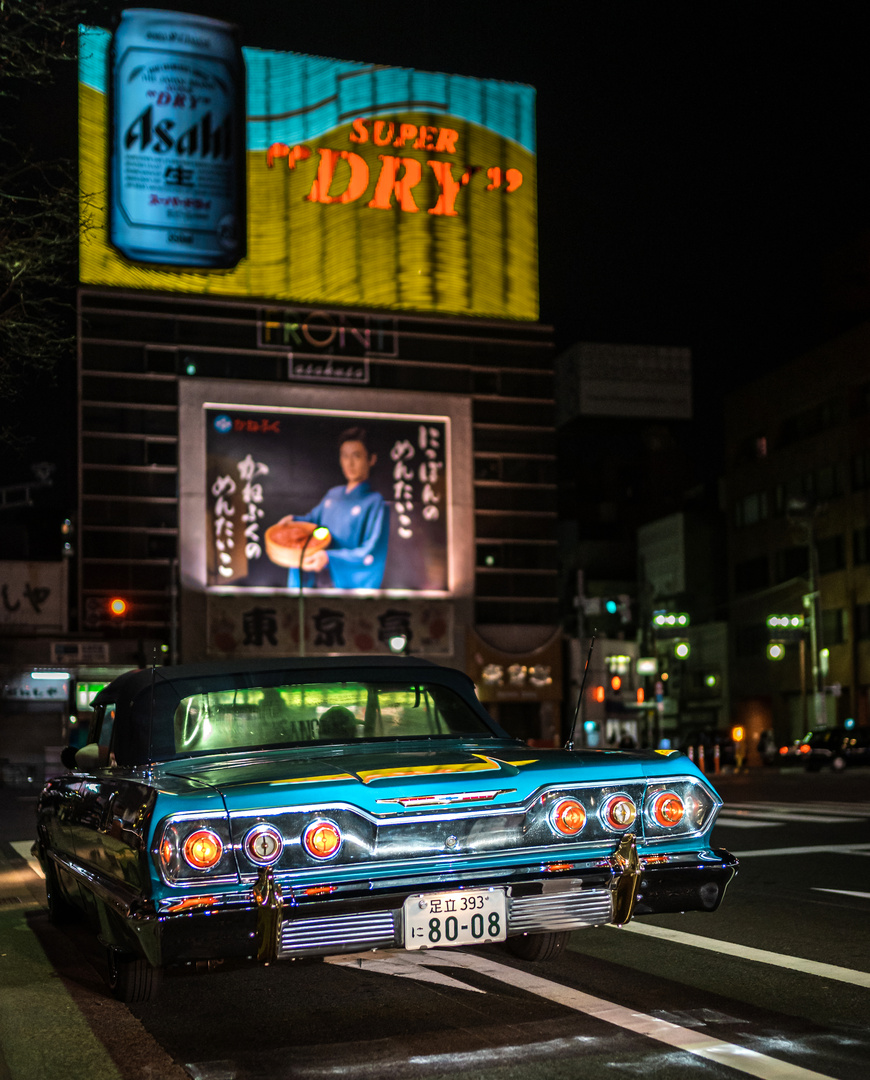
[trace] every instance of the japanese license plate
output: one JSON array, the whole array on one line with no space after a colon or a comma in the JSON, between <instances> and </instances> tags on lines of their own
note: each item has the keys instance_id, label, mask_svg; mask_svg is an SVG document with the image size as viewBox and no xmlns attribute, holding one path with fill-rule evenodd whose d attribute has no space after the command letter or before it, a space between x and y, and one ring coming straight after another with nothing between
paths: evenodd
<instances>
[{"instance_id":1,"label":"japanese license plate","mask_svg":"<svg viewBox=\"0 0 870 1080\"><path fill-rule=\"evenodd\" d=\"M491 888L416 895L406 899L403 910L405 949L438 948L448 946L471 945L505 940L507 928L505 890L498 888Z\"/></svg>"}]
</instances>

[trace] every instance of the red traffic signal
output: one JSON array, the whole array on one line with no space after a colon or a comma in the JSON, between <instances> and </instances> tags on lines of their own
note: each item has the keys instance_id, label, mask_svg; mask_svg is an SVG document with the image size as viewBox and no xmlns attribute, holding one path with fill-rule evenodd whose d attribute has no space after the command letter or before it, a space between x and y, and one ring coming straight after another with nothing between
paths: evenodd
<instances>
[{"instance_id":1,"label":"red traffic signal","mask_svg":"<svg viewBox=\"0 0 870 1080\"><path fill-rule=\"evenodd\" d=\"M129 613L129 604L123 597L114 597L109 600L108 607L110 614L116 618L121 618Z\"/></svg>"}]
</instances>

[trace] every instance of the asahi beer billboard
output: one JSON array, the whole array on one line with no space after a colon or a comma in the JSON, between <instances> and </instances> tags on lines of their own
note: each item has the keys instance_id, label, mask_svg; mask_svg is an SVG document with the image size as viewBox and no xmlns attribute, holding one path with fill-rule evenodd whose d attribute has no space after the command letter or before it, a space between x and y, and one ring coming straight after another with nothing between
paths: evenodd
<instances>
[{"instance_id":1,"label":"asahi beer billboard","mask_svg":"<svg viewBox=\"0 0 870 1080\"><path fill-rule=\"evenodd\" d=\"M233 26L176 11L126 10L115 31L81 27L79 93L82 222L79 272L83 283L228 296L253 296L316 306L348 306L520 319L538 318L534 90L524 85L241 47Z\"/></svg>"}]
</instances>

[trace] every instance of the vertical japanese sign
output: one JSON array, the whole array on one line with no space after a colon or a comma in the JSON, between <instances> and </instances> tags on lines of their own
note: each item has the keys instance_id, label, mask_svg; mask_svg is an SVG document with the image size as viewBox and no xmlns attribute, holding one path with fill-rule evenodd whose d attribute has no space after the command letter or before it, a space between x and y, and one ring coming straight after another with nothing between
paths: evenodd
<instances>
[{"instance_id":1,"label":"vertical japanese sign","mask_svg":"<svg viewBox=\"0 0 870 1080\"><path fill-rule=\"evenodd\" d=\"M67 631L67 614L66 567L64 563L58 562L2 561L0 565L0 630L20 631L25 629Z\"/></svg>"},{"instance_id":2,"label":"vertical japanese sign","mask_svg":"<svg viewBox=\"0 0 870 1080\"><path fill-rule=\"evenodd\" d=\"M435 596L450 593L449 417L366 412L330 414L312 410L209 406L205 408L206 466L206 588L210 590L297 589L300 584L300 558L303 587L327 593L394 592Z\"/></svg>"}]
</instances>

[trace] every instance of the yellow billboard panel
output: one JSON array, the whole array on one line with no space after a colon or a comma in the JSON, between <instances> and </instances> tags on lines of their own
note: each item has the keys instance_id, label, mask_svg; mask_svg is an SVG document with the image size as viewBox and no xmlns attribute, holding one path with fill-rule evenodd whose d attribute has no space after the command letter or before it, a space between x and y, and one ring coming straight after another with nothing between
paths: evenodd
<instances>
[{"instance_id":1,"label":"yellow billboard panel","mask_svg":"<svg viewBox=\"0 0 870 1080\"><path fill-rule=\"evenodd\" d=\"M534 90L520 85L233 46L226 24L171 12L128 10L117 32L81 28L79 93L82 212L79 277L83 283L199 294L284 300L314 306L344 306L529 320L538 318L538 291ZM244 101L244 125L232 118Z\"/></svg>"}]
</instances>

